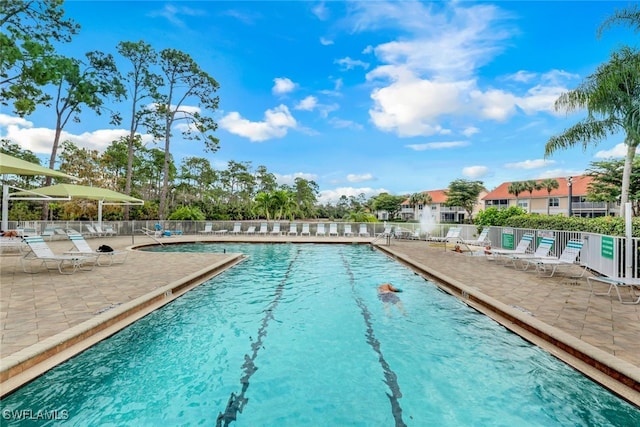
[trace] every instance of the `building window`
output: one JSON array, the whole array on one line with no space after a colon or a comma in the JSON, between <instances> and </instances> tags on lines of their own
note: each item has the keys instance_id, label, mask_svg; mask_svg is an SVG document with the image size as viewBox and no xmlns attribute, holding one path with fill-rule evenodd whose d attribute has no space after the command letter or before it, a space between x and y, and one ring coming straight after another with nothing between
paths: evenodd
<instances>
[{"instance_id":1,"label":"building window","mask_svg":"<svg viewBox=\"0 0 640 427\"><path fill-rule=\"evenodd\" d=\"M553 198L549 198L549 207L559 207L560 205L559 198L555 197L551 197Z\"/></svg>"},{"instance_id":2,"label":"building window","mask_svg":"<svg viewBox=\"0 0 640 427\"><path fill-rule=\"evenodd\" d=\"M431 208L433 210L437 210L437 206L436 205L432 205Z\"/></svg>"},{"instance_id":3,"label":"building window","mask_svg":"<svg viewBox=\"0 0 640 427\"><path fill-rule=\"evenodd\" d=\"M528 200L520 200L519 199L518 204L519 207L527 209L529 205Z\"/></svg>"}]
</instances>

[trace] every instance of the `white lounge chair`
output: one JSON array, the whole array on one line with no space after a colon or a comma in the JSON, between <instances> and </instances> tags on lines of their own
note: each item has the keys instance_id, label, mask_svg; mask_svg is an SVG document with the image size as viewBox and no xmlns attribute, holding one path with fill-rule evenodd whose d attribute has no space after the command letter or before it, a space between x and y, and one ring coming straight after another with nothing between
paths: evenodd
<instances>
[{"instance_id":1,"label":"white lounge chair","mask_svg":"<svg viewBox=\"0 0 640 427\"><path fill-rule=\"evenodd\" d=\"M636 295L634 288L640 289L640 278L624 278L618 277L596 276L587 277L587 281L593 294L601 296L609 296L614 288L619 300L623 304L640 304L640 295ZM595 293L593 285L594 281L603 283L609 285L608 291L605 293ZM619 290L624 287L628 287L632 296L636 300L627 301L623 300Z\"/></svg>"},{"instance_id":2,"label":"white lounge chair","mask_svg":"<svg viewBox=\"0 0 640 427\"><path fill-rule=\"evenodd\" d=\"M99 237L100 235L92 225L86 224L85 223L85 228L86 228L89 234L89 236L94 237Z\"/></svg>"},{"instance_id":3,"label":"white lounge chair","mask_svg":"<svg viewBox=\"0 0 640 427\"><path fill-rule=\"evenodd\" d=\"M335 223L331 223L329 226L329 231L328 235L331 236L339 236L338 231L338 225Z\"/></svg>"},{"instance_id":4,"label":"white lounge chair","mask_svg":"<svg viewBox=\"0 0 640 427\"><path fill-rule=\"evenodd\" d=\"M432 242L448 243L453 240L458 241L460 240L460 236L462 229L461 227L450 227L445 236L433 236L428 238L427 241Z\"/></svg>"},{"instance_id":5,"label":"white lounge chair","mask_svg":"<svg viewBox=\"0 0 640 427\"><path fill-rule=\"evenodd\" d=\"M302 225L302 229L300 235L303 236L310 236L310 227L309 223L303 223Z\"/></svg>"},{"instance_id":6,"label":"white lounge chair","mask_svg":"<svg viewBox=\"0 0 640 427\"><path fill-rule=\"evenodd\" d=\"M47 225L41 234L43 238L43 239L47 239L50 241L52 240L54 235L56 234L55 230L55 226L52 224L48 225Z\"/></svg>"},{"instance_id":7,"label":"white lounge chair","mask_svg":"<svg viewBox=\"0 0 640 427\"><path fill-rule=\"evenodd\" d=\"M219 229L217 230L213 230L213 234L221 235L226 234L228 233L228 229Z\"/></svg>"},{"instance_id":8,"label":"white lounge chair","mask_svg":"<svg viewBox=\"0 0 640 427\"><path fill-rule=\"evenodd\" d=\"M233 228L230 233L231 234L237 235L241 234L241 223L235 223Z\"/></svg>"},{"instance_id":9,"label":"white lounge chair","mask_svg":"<svg viewBox=\"0 0 640 427\"><path fill-rule=\"evenodd\" d=\"M352 227L351 229L351 224L345 224L344 227L343 232L343 236L345 237L349 237L353 236Z\"/></svg>"},{"instance_id":10,"label":"white lounge chair","mask_svg":"<svg viewBox=\"0 0 640 427\"><path fill-rule=\"evenodd\" d=\"M254 235L256 232L256 226L249 226L245 233L245 234L250 235Z\"/></svg>"},{"instance_id":11,"label":"white lounge chair","mask_svg":"<svg viewBox=\"0 0 640 427\"><path fill-rule=\"evenodd\" d=\"M35 261L49 269L49 265L54 264L61 274L73 274L77 269L89 270L93 269L97 261L97 256L73 255L55 255L41 236L24 237L24 242L28 245L29 250L21 259L23 271L27 273L34 273L31 263ZM27 264L29 264L29 270L27 270Z\"/></svg>"},{"instance_id":12,"label":"white lounge chair","mask_svg":"<svg viewBox=\"0 0 640 427\"><path fill-rule=\"evenodd\" d=\"M381 233L379 233L374 236L378 237L383 237L392 235L392 227L390 226L385 226L383 232Z\"/></svg>"},{"instance_id":13,"label":"white lounge chair","mask_svg":"<svg viewBox=\"0 0 640 427\"><path fill-rule=\"evenodd\" d=\"M275 235L280 235L281 232L280 227L280 223L274 223L270 234Z\"/></svg>"},{"instance_id":14,"label":"white lounge chair","mask_svg":"<svg viewBox=\"0 0 640 427\"><path fill-rule=\"evenodd\" d=\"M360 224L359 229L358 235L361 237L369 237L370 235L368 229L367 224Z\"/></svg>"},{"instance_id":15,"label":"white lounge chair","mask_svg":"<svg viewBox=\"0 0 640 427\"><path fill-rule=\"evenodd\" d=\"M493 249L489 250L487 254L489 259L494 259L498 260L502 258L506 257L510 255L525 254L534 238L534 235L531 233L525 233L522 237L515 249Z\"/></svg>"},{"instance_id":16,"label":"white lounge chair","mask_svg":"<svg viewBox=\"0 0 640 427\"><path fill-rule=\"evenodd\" d=\"M529 253L515 254L507 255L507 262L511 261L514 268L518 268L517 262L519 261L521 264L521 269L526 270L530 264L526 261L529 259L535 259L548 258L551 250L555 242L555 237L543 237L540 242L534 253Z\"/></svg>"},{"instance_id":17,"label":"white lounge chair","mask_svg":"<svg viewBox=\"0 0 640 427\"><path fill-rule=\"evenodd\" d=\"M326 235L325 228L325 224L323 223L319 223L317 226L316 232L316 236L324 236Z\"/></svg>"},{"instance_id":18,"label":"white lounge chair","mask_svg":"<svg viewBox=\"0 0 640 427\"><path fill-rule=\"evenodd\" d=\"M266 235L268 232L268 224L266 223L262 223L258 232L258 234L262 235Z\"/></svg>"},{"instance_id":19,"label":"white lounge chair","mask_svg":"<svg viewBox=\"0 0 640 427\"><path fill-rule=\"evenodd\" d=\"M488 238L488 236L490 229L489 227L484 227L483 229L476 239L463 240L465 244L469 245L480 246L491 245L491 242Z\"/></svg>"},{"instance_id":20,"label":"white lounge chair","mask_svg":"<svg viewBox=\"0 0 640 427\"><path fill-rule=\"evenodd\" d=\"M99 225L94 226L94 227L99 236L105 236L107 235L112 236L113 234L113 232L108 232Z\"/></svg>"},{"instance_id":21,"label":"white lounge chair","mask_svg":"<svg viewBox=\"0 0 640 427\"><path fill-rule=\"evenodd\" d=\"M100 266L108 266L117 263L124 263L128 257L129 251L123 251L117 250L105 252L103 251L93 250L81 234L77 233L71 233L67 235L73 244L75 249L73 250L66 251L65 254L72 255L77 255L94 256L97 258L96 263ZM105 263L101 262L101 258L109 261Z\"/></svg>"},{"instance_id":22,"label":"white lounge chair","mask_svg":"<svg viewBox=\"0 0 640 427\"><path fill-rule=\"evenodd\" d=\"M206 223L204 229L204 230L199 231L199 233L206 234L212 234L213 232L213 224L211 223Z\"/></svg>"},{"instance_id":23,"label":"white lounge chair","mask_svg":"<svg viewBox=\"0 0 640 427\"><path fill-rule=\"evenodd\" d=\"M293 235L297 236L298 234L297 228L297 224L293 223L290 224L290 228L288 234L289 235Z\"/></svg>"},{"instance_id":24,"label":"white lounge chair","mask_svg":"<svg viewBox=\"0 0 640 427\"><path fill-rule=\"evenodd\" d=\"M104 230L103 230L105 235L109 236L113 236L117 234L116 230L114 229L112 225L105 225Z\"/></svg>"},{"instance_id":25,"label":"white lounge chair","mask_svg":"<svg viewBox=\"0 0 640 427\"><path fill-rule=\"evenodd\" d=\"M0 237L0 253L5 253L5 251L15 251L19 253L23 253L26 248L22 238L20 237Z\"/></svg>"},{"instance_id":26,"label":"white lounge chair","mask_svg":"<svg viewBox=\"0 0 640 427\"><path fill-rule=\"evenodd\" d=\"M554 275L558 268L567 267L575 265L575 263L584 244L584 242L580 240L569 240L567 244L559 257L550 257L534 258L525 260L529 265L534 265L538 274L543 275L549 267L552 271L547 275L545 274L545 277L551 277ZM585 265L580 275L574 277L582 277L586 271L587 266Z\"/></svg>"}]
</instances>

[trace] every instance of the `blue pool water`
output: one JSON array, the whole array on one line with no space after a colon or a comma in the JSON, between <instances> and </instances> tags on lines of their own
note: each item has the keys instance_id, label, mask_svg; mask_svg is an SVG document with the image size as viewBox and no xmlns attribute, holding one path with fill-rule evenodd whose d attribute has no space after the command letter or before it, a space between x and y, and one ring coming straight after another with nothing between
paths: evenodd
<instances>
[{"instance_id":1,"label":"blue pool water","mask_svg":"<svg viewBox=\"0 0 640 427\"><path fill-rule=\"evenodd\" d=\"M13 414L58 412L67 418L64 425L81 426L233 425L244 426L640 426L640 411L539 349L440 290L405 267L364 245L255 244L198 244L158 249L172 251L242 252L249 255L248 260L204 284L13 393L2 401L3 424L28 425ZM406 315L392 306L387 314L375 288L381 282L392 282L404 290L400 295ZM60 421L32 421L34 425L53 425Z\"/></svg>"}]
</instances>

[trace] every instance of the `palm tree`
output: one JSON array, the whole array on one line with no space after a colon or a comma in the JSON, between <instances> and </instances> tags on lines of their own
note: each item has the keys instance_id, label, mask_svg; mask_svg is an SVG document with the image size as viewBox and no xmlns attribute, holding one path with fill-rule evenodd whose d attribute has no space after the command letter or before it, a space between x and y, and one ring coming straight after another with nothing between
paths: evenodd
<instances>
[{"instance_id":1,"label":"palm tree","mask_svg":"<svg viewBox=\"0 0 640 427\"><path fill-rule=\"evenodd\" d=\"M509 194L513 194L516 198L516 206L520 205L519 204L519 194L527 190L525 188L524 182L512 182L509 186L507 190Z\"/></svg>"},{"instance_id":2,"label":"palm tree","mask_svg":"<svg viewBox=\"0 0 640 427\"><path fill-rule=\"evenodd\" d=\"M264 214L268 222L270 219L270 212L273 199L270 193L263 192L259 192L255 198L256 206L256 210L259 216L260 213Z\"/></svg>"},{"instance_id":3,"label":"palm tree","mask_svg":"<svg viewBox=\"0 0 640 427\"><path fill-rule=\"evenodd\" d=\"M596 144L611 134L622 131L625 135L624 142L627 147L621 190L621 205L626 204L629 199L630 177L636 149L640 141L640 55L637 50L624 45L620 50L612 53L609 62L601 65L576 89L561 95L556 102L556 109L563 109L568 112L583 108L587 108L587 118L566 130L561 135L550 138L545 147L545 158L558 149L570 147L580 142L585 149L590 143ZM635 4L627 9L618 10L602 24L598 31L598 35L614 24L625 24L640 30L640 8Z\"/></svg>"},{"instance_id":4,"label":"palm tree","mask_svg":"<svg viewBox=\"0 0 640 427\"><path fill-rule=\"evenodd\" d=\"M546 190L548 194L547 205L547 215L551 214L550 213L550 194L554 189L558 189L559 188L559 184L557 180L556 179L548 178L540 182L540 189L544 189ZM571 201L568 202L571 203Z\"/></svg>"},{"instance_id":5,"label":"palm tree","mask_svg":"<svg viewBox=\"0 0 640 427\"><path fill-rule=\"evenodd\" d=\"M533 191L539 190L541 188L537 181L533 180L530 180L522 182L523 186L523 191L529 192L530 196L529 204L528 208L528 212L531 213L531 200Z\"/></svg>"},{"instance_id":6,"label":"palm tree","mask_svg":"<svg viewBox=\"0 0 640 427\"><path fill-rule=\"evenodd\" d=\"M429 205L432 203L432 199L431 195L427 192L417 192L410 195L409 202L410 203L412 207L414 207L421 204L424 205Z\"/></svg>"},{"instance_id":7,"label":"palm tree","mask_svg":"<svg viewBox=\"0 0 640 427\"><path fill-rule=\"evenodd\" d=\"M583 108L587 109L587 117L557 136L550 138L545 147L545 158L559 149L565 149L581 143L585 150L590 143L596 144L610 135L621 131L625 133L625 143L627 148L621 193L621 204L628 202L631 170L636 149L640 141L640 129L637 114L640 103L640 53L628 47L624 47L619 51L612 53L610 61L599 66L595 73L589 76L578 88L563 94L555 102L556 110L565 110L569 112Z\"/></svg>"}]
</instances>

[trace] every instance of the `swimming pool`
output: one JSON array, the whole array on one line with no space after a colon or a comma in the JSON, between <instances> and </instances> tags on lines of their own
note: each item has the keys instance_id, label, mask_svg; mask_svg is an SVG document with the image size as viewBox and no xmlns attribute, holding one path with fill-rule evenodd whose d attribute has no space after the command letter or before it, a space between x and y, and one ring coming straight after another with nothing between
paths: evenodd
<instances>
[{"instance_id":1,"label":"swimming pool","mask_svg":"<svg viewBox=\"0 0 640 427\"><path fill-rule=\"evenodd\" d=\"M70 425L231 425L246 426L351 425L359 426L562 425L601 426L640 425L640 411L544 352L448 295L403 266L363 245L253 244L198 244L160 248L166 251L245 252L249 259L30 383L2 400L2 415L8 424L18 425L20 414L59 414ZM404 288L400 296L407 316L392 306L387 315L375 287L386 280Z\"/></svg>"}]
</instances>

